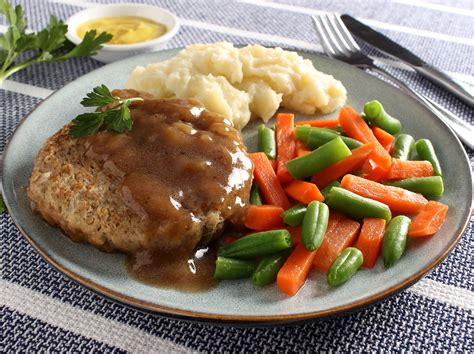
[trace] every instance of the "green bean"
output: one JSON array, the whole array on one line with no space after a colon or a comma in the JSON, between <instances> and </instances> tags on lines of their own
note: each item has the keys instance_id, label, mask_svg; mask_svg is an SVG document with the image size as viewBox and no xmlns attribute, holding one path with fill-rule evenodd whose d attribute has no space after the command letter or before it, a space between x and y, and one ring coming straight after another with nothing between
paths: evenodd
<instances>
[{"instance_id":1,"label":"green bean","mask_svg":"<svg viewBox=\"0 0 474 354\"><path fill-rule=\"evenodd\" d=\"M303 219L302 228L302 241L305 247L309 251L314 251L318 249L322 242L324 238L327 229L329 216L329 210L326 204L322 203L318 201L313 201L308 204L306 212Z\"/></svg>"},{"instance_id":2,"label":"green bean","mask_svg":"<svg viewBox=\"0 0 474 354\"><path fill-rule=\"evenodd\" d=\"M292 226L296 226L301 225L302 222L306 211L306 205L299 203L298 204L289 209L282 213L282 217L284 222L288 225Z\"/></svg>"},{"instance_id":3,"label":"green bean","mask_svg":"<svg viewBox=\"0 0 474 354\"><path fill-rule=\"evenodd\" d=\"M409 160L411 156L414 146L414 140L412 136L407 134L399 134L396 138L394 142L392 153L392 157L402 160Z\"/></svg>"},{"instance_id":4,"label":"green bean","mask_svg":"<svg viewBox=\"0 0 474 354\"><path fill-rule=\"evenodd\" d=\"M425 160L430 162L432 164L434 171L437 176L442 176L442 172L440 164L435 152L434 148L430 140L426 139L420 139L415 143L416 149L418 156L421 160Z\"/></svg>"},{"instance_id":5,"label":"green bean","mask_svg":"<svg viewBox=\"0 0 474 354\"><path fill-rule=\"evenodd\" d=\"M346 214L355 219L362 219L367 217L380 218L384 219L388 222L391 218L391 213L388 206L380 202L360 196L354 193L339 187L333 187L330 191L325 203L332 209Z\"/></svg>"},{"instance_id":6,"label":"green bean","mask_svg":"<svg viewBox=\"0 0 474 354\"><path fill-rule=\"evenodd\" d=\"M327 274L327 280L329 285L334 286L340 285L344 283L352 277L357 271L363 263L363 256L362 252L358 249L353 247L348 247L338 256L331 266Z\"/></svg>"},{"instance_id":7,"label":"green bean","mask_svg":"<svg viewBox=\"0 0 474 354\"><path fill-rule=\"evenodd\" d=\"M250 204L255 205L261 205L263 204L260 196L258 184L254 183L253 182L250 193L250 198L249 200Z\"/></svg>"},{"instance_id":8,"label":"green bean","mask_svg":"<svg viewBox=\"0 0 474 354\"><path fill-rule=\"evenodd\" d=\"M331 182L331 183L321 190L322 195L323 193L324 198L328 198L327 197L330 191L333 187L339 187L341 186L340 182L336 181Z\"/></svg>"},{"instance_id":9,"label":"green bean","mask_svg":"<svg viewBox=\"0 0 474 354\"><path fill-rule=\"evenodd\" d=\"M302 141L305 145L311 149L315 149L325 144L339 136L350 150L359 147L363 145L362 143L354 139L342 136L337 132L329 128L322 128L306 126L296 126L296 136L298 140Z\"/></svg>"},{"instance_id":10,"label":"green bean","mask_svg":"<svg viewBox=\"0 0 474 354\"><path fill-rule=\"evenodd\" d=\"M336 132L336 133L340 134L344 134L345 132L343 127L338 125L339 126L330 127L332 128L326 128L329 129Z\"/></svg>"},{"instance_id":11,"label":"green bean","mask_svg":"<svg viewBox=\"0 0 474 354\"><path fill-rule=\"evenodd\" d=\"M252 281L255 286L264 286L274 282L276 280L277 274L280 269L283 265L291 252L291 250L287 250L283 252L278 254L268 256L262 259L259 263L257 268L252 276Z\"/></svg>"},{"instance_id":12,"label":"green bean","mask_svg":"<svg viewBox=\"0 0 474 354\"><path fill-rule=\"evenodd\" d=\"M258 128L258 150L265 153L269 159L276 159L276 148L275 133L273 129L267 128L264 124L260 124Z\"/></svg>"},{"instance_id":13,"label":"green bean","mask_svg":"<svg viewBox=\"0 0 474 354\"><path fill-rule=\"evenodd\" d=\"M432 176L428 177L411 178L395 181L384 181L383 183L387 185L394 186L406 189L415 192L423 194L426 198L433 198L437 199L442 197L444 190L443 180L441 176Z\"/></svg>"},{"instance_id":14,"label":"green bean","mask_svg":"<svg viewBox=\"0 0 474 354\"><path fill-rule=\"evenodd\" d=\"M287 162L287 168L292 176L296 179L303 179L311 176L316 173L333 164L351 155L352 153L344 143L340 136L321 146L315 150L302 157L296 158Z\"/></svg>"},{"instance_id":15,"label":"green bean","mask_svg":"<svg viewBox=\"0 0 474 354\"><path fill-rule=\"evenodd\" d=\"M229 280L247 278L251 277L257 267L258 263L257 261L242 260L223 257L218 257L216 261L216 266L214 276L216 279L223 280Z\"/></svg>"},{"instance_id":16,"label":"green bean","mask_svg":"<svg viewBox=\"0 0 474 354\"><path fill-rule=\"evenodd\" d=\"M281 229L283 230L275 230L256 233L241 238L233 242L233 243L221 246L218 250L218 256L246 259L256 258L257 257L270 255L284 250L290 248L292 245L292 238L287 230Z\"/></svg>"},{"instance_id":17,"label":"green bean","mask_svg":"<svg viewBox=\"0 0 474 354\"><path fill-rule=\"evenodd\" d=\"M381 128L382 129L391 134L394 135L399 133L401 129L401 124L399 120L394 118L387 113L384 109L383 105L377 100L372 101L368 102L364 105L364 111L366 118L371 124Z\"/></svg>"},{"instance_id":18,"label":"green bean","mask_svg":"<svg viewBox=\"0 0 474 354\"><path fill-rule=\"evenodd\" d=\"M405 250L407 241L407 236L411 222L411 220L405 216L402 215L394 217L388 224L384 236L382 246L382 254L384 261L385 267L391 267L394 263L400 259Z\"/></svg>"}]
</instances>

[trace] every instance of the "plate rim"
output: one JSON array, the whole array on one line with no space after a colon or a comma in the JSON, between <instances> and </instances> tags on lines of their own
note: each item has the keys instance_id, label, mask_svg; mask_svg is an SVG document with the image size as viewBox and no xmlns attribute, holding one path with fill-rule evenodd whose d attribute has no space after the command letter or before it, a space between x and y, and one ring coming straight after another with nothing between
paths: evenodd
<instances>
[{"instance_id":1,"label":"plate rim","mask_svg":"<svg viewBox=\"0 0 474 354\"><path fill-rule=\"evenodd\" d=\"M466 230L469 222L474 201L471 197L471 204L464 213L464 221L460 230L451 244L433 262L401 282L379 293L348 304L335 307L330 309L293 314L279 315L261 315L255 316L219 314L179 309L153 303L135 298L110 289L70 270L52 258L50 254L39 246L36 242L20 224L9 206L9 202L4 193L5 189L4 176L6 156L9 154L11 142L24 122L42 105L69 85L73 85L78 77L60 88L39 103L23 118L19 122L8 139L3 152L2 165L1 187L4 203L13 222L22 235L42 258L60 272L76 283L100 295L139 310L144 310L151 313L177 319L225 324L245 324L256 325L261 324L266 325L308 321L339 315L358 310L376 303L386 298L390 297L411 286L418 281L446 258L458 243ZM470 164L466 151L458 138L447 124L435 117L446 128L447 134L451 134L455 139L463 154L464 161ZM324 56L319 53L309 52L310 55L318 56L330 61L335 61L347 67L354 68L350 65L335 59ZM116 62L102 66L80 77L91 74L107 66L131 59L127 58ZM185 48L181 47L159 51L159 53L178 51ZM470 188L472 196L473 172L470 168ZM141 56L151 56L157 52L138 55ZM406 97L411 97L394 86ZM416 101L424 110L429 110ZM373 77L383 82L384 81L374 76ZM281 47L282 49L291 50L287 48ZM299 53L305 52L298 49Z\"/></svg>"}]
</instances>

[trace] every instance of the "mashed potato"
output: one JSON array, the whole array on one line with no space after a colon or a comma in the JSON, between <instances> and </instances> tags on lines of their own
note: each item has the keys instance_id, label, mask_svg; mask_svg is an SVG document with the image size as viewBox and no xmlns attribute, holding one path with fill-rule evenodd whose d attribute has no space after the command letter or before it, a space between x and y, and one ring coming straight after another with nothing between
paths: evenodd
<instances>
[{"instance_id":1,"label":"mashed potato","mask_svg":"<svg viewBox=\"0 0 474 354\"><path fill-rule=\"evenodd\" d=\"M346 91L343 85L332 76L322 73L315 69L311 61L304 59L296 53L277 48L268 48L258 45L252 45L240 49L227 42L210 44L198 44L189 46L167 61L136 67L129 77L126 87L147 92L161 98L196 98L209 110L231 118L235 127L241 129L248 123L251 117L266 120L270 119L280 106L306 114L313 114L317 111L328 113L343 105L346 100Z\"/></svg>"}]
</instances>

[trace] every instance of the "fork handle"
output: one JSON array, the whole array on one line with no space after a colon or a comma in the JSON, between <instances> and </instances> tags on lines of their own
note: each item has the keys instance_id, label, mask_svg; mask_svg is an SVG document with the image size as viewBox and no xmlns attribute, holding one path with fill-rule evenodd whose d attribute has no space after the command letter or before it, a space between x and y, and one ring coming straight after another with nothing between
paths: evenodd
<instances>
[{"instance_id":1,"label":"fork handle","mask_svg":"<svg viewBox=\"0 0 474 354\"><path fill-rule=\"evenodd\" d=\"M451 128L455 133L470 149L474 149L474 128L468 123L442 106L425 96L419 93L382 68L376 66L368 68L371 70L387 78L398 85L404 91L425 105L434 114Z\"/></svg>"}]
</instances>

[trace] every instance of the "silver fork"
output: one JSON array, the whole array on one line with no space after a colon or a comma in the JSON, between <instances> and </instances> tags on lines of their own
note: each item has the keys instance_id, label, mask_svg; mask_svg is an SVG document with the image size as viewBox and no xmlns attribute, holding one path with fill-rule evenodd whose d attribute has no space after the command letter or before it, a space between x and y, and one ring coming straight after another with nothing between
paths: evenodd
<instances>
[{"instance_id":1,"label":"silver fork","mask_svg":"<svg viewBox=\"0 0 474 354\"><path fill-rule=\"evenodd\" d=\"M375 65L373 60L368 56L364 54L349 32L340 18L337 14L325 14L327 15L313 16L313 20L318 34L320 38L325 52L331 57L355 66L365 70L370 70L383 76L397 85L401 89L422 103L440 119L447 124L464 143L472 149L474 149L474 128L466 122L437 103L416 91L382 68Z\"/></svg>"}]
</instances>

